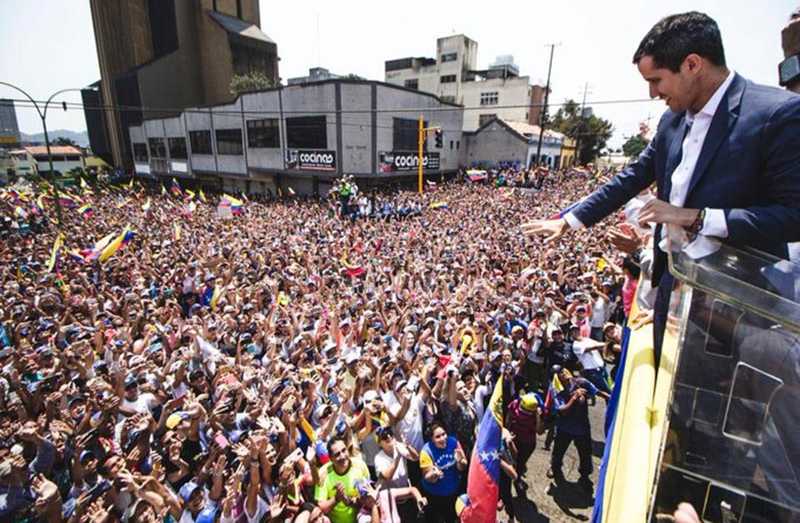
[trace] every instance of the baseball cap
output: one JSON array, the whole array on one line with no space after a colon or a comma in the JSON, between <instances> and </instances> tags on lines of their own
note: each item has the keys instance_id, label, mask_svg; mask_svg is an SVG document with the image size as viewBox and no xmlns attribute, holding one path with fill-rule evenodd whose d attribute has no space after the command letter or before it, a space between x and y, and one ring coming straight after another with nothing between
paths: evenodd
<instances>
[{"instance_id":1,"label":"baseball cap","mask_svg":"<svg viewBox=\"0 0 800 523\"><path fill-rule=\"evenodd\" d=\"M184 503L188 502L193 494L200 486L196 483L191 481L186 483L181 487L179 492L182 499Z\"/></svg>"},{"instance_id":2,"label":"baseball cap","mask_svg":"<svg viewBox=\"0 0 800 523\"><path fill-rule=\"evenodd\" d=\"M527 393L522 396L520 400L520 405L523 410L530 412L535 412L537 408L538 404L538 399L534 393Z\"/></svg>"},{"instance_id":3,"label":"baseball cap","mask_svg":"<svg viewBox=\"0 0 800 523\"><path fill-rule=\"evenodd\" d=\"M377 400L378 398L378 393L374 390L367 390L363 395L363 399L365 402Z\"/></svg>"},{"instance_id":4,"label":"baseball cap","mask_svg":"<svg viewBox=\"0 0 800 523\"><path fill-rule=\"evenodd\" d=\"M189 414L183 411L179 411L172 414L168 417L165 423L167 429L171 430L178 426L182 421L189 418Z\"/></svg>"},{"instance_id":5,"label":"baseball cap","mask_svg":"<svg viewBox=\"0 0 800 523\"><path fill-rule=\"evenodd\" d=\"M96 457L93 451L91 450L85 450L83 451L82 451L79 457L79 461L81 464L85 464L89 459L96 459Z\"/></svg>"}]
</instances>

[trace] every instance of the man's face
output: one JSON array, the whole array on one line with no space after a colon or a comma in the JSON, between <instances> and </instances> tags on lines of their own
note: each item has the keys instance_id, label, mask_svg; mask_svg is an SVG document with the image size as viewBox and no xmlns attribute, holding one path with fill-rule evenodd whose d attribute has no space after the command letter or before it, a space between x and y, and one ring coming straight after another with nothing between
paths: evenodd
<instances>
[{"instance_id":1,"label":"man's face","mask_svg":"<svg viewBox=\"0 0 800 523\"><path fill-rule=\"evenodd\" d=\"M677 74L666 68L657 67L651 56L646 55L639 60L637 66L640 73L649 86L649 97L663 99L668 107L674 112L678 113L685 111L690 108L695 96L695 87L697 78L696 68L687 66L688 57L682 64Z\"/></svg>"},{"instance_id":2,"label":"man's face","mask_svg":"<svg viewBox=\"0 0 800 523\"><path fill-rule=\"evenodd\" d=\"M190 512L195 513L200 512L203 508L204 502L204 498L202 490L200 488L196 488L192 494L189 500L188 505Z\"/></svg>"},{"instance_id":3,"label":"man's face","mask_svg":"<svg viewBox=\"0 0 800 523\"><path fill-rule=\"evenodd\" d=\"M331 457L335 466L337 470L344 471L348 468L349 464L349 457L346 445L341 441L336 441L331 449Z\"/></svg>"},{"instance_id":4,"label":"man's face","mask_svg":"<svg viewBox=\"0 0 800 523\"><path fill-rule=\"evenodd\" d=\"M138 385L139 384L135 383L130 385L125 388L125 398L129 401L134 401L138 398L139 392Z\"/></svg>"}]
</instances>

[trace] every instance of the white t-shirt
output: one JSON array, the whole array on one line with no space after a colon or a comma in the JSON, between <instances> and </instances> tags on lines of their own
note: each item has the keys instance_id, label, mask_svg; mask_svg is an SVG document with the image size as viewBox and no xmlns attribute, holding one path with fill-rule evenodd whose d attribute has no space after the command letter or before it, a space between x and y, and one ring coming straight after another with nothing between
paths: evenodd
<instances>
[{"instance_id":1,"label":"white t-shirt","mask_svg":"<svg viewBox=\"0 0 800 523\"><path fill-rule=\"evenodd\" d=\"M586 339L582 339L574 342L572 348L574 353L585 370L601 369L604 365L603 359L598 350L587 351L588 348L596 344L596 340Z\"/></svg>"},{"instance_id":2,"label":"white t-shirt","mask_svg":"<svg viewBox=\"0 0 800 523\"><path fill-rule=\"evenodd\" d=\"M592 308L591 327L596 328L602 328L607 320L607 302L602 296L598 296L597 300L594 303Z\"/></svg>"},{"instance_id":3,"label":"white t-shirt","mask_svg":"<svg viewBox=\"0 0 800 523\"><path fill-rule=\"evenodd\" d=\"M403 435L408 443L412 446L419 452L423 447L425 443L424 439L422 421L425 403L418 393L411 398L408 410L403 419L399 420L396 426L397 433ZM397 415L401 408L401 404L393 393L387 393L384 397L384 401L392 414Z\"/></svg>"},{"instance_id":4,"label":"white t-shirt","mask_svg":"<svg viewBox=\"0 0 800 523\"><path fill-rule=\"evenodd\" d=\"M400 451L395 447L393 456L389 456L382 450L375 456L375 469L379 479L379 484L381 488L401 488L409 486L409 481L405 456L401 457L390 481L383 478L383 472L391 467L394 460L394 456Z\"/></svg>"},{"instance_id":5,"label":"white t-shirt","mask_svg":"<svg viewBox=\"0 0 800 523\"><path fill-rule=\"evenodd\" d=\"M154 395L146 392L138 395L137 399L134 401L130 401L126 399L122 399L121 405L124 409L143 414L146 413L150 413L152 408L156 406L158 403Z\"/></svg>"}]
</instances>

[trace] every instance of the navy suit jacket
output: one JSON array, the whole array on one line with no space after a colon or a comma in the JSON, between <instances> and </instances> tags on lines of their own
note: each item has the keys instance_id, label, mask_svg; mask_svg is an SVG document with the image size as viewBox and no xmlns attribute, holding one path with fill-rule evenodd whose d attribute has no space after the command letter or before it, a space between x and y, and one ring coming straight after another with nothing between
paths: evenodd
<instances>
[{"instance_id":1,"label":"navy suit jacket","mask_svg":"<svg viewBox=\"0 0 800 523\"><path fill-rule=\"evenodd\" d=\"M783 90L753 83L736 74L720 103L712 121L691 179L684 207L724 209L729 237L723 241L736 247L751 247L787 259L787 243L800 241L800 96ZM599 222L655 181L659 200L669 201L672 173L680 163L685 129L685 113L675 113L668 109L659 122L656 135L637 160L600 188L573 210L574 215L587 227ZM652 280L656 286L666 266L666 255L656 246Z\"/></svg>"}]
</instances>

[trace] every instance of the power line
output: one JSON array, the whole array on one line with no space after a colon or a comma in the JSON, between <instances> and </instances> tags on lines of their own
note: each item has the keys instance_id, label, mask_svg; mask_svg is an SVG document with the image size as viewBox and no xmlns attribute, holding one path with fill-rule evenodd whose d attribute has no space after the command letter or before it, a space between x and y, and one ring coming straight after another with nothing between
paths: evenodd
<instances>
[{"instance_id":1,"label":"power line","mask_svg":"<svg viewBox=\"0 0 800 523\"><path fill-rule=\"evenodd\" d=\"M546 104L494 105L487 105L471 107L467 106L425 107L411 108L373 109L329 110L296 110L292 111L268 110L217 110L213 108L186 108L152 107L108 104L88 105L78 102L62 102L66 107L79 108L93 110L101 110L132 111L150 113L178 113L171 116L164 116L163 118L175 117L180 113L220 116L260 115L299 114L319 115L326 114L351 114L394 113L421 113L467 111L491 111L503 109L528 109L540 107L544 108ZM615 105L654 102L658 100L646 98L647 99L624 99L587 101L586 104L593 105ZM19 103L21 108L32 108L30 101L23 99L11 99L15 104ZM563 107L576 102L572 101L567 101L560 103L547 103L548 107Z\"/></svg>"}]
</instances>

